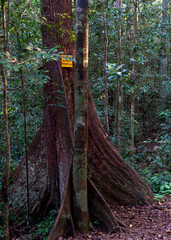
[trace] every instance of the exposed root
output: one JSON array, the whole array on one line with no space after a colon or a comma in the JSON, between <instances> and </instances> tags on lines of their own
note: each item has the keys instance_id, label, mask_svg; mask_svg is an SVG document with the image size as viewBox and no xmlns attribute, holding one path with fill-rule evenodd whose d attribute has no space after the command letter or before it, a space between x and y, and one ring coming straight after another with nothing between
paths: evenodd
<instances>
[{"instance_id":1,"label":"exposed root","mask_svg":"<svg viewBox=\"0 0 171 240\"><path fill-rule=\"evenodd\" d=\"M35 204L32 209L30 214L31 214L32 217L43 217L47 211L46 212L47 207L47 203L50 196L50 194L48 190L47 180L44 184L43 189L40 193L39 199ZM43 211L41 210L44 209Z\"/></svg>"},{"instance_id":2,"label":"exposed root","mask_svg":"<svg viewBox=\"0 0 171 240\"><path fill-rule=\"evenodd\" d=\"M97 219L99 222L99 224L102 229L107 232L113 232L120 231L120 226L125 227L123 223L115 217L109 206L93 184L90 180L89 178L88 181L88 198L89 210L90 218L93 224ZM61 236L64 235L71 236L75 237L75 230L71 212L71 208L70 189L70 185L68 182L68 186L65 195L64 199L61 206L56 220L50 234L47 239L48 240L53 240L57 239Z\"/></svg>"},{"instance_id":3,"label":"exposed root","mask_svg":"<svg viewBox=\"0 0 171 240\"><path fill-rule=\"evenodd\" d=\"M90 218L92 222L97 221L98 223L104 231L109 232L113 232L120 231L120 226L125 227L125 225L119 220L115 217L112 211L107 203L100 193L93 184L89 178L88 179L88 198L89 210Z\"/></svg>"},{"instance_id":4,"label":"exposed root","mask_svg":"<svg viewBox=\"0 0 171 240\"><path fill-rule=\"evenodd\" d=\"M62 203L56 220L52 229L49 236L48 236L47 240L55 240L59 238L61 236L65 234L66 235L75 237L75 231L72 217L70 209L70 195L69 182L68 185L63 202Z\"/></svg>"}]
</instances>

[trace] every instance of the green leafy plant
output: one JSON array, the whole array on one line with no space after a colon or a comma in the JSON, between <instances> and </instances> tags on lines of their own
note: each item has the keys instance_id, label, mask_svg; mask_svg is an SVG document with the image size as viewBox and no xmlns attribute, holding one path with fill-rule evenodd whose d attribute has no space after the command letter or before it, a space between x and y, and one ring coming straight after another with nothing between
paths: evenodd
<instances>
[{"instance_id":1,"label":"green leafy plant","mask_svg":"<svg viewBox=\"0 0 171 240\"><path fill-rule=\"evenodd\" d=\"M51 230L53 225L56 218L57 212L54 210L53 210L49 212L48 216L43 219L40 223L35 226L35 228L30 230L29 236L31 236L35 238L36 237L42 239L46 239L48 236Z\"/></svg>"},{"instance_id":2,"label":"green leafy plant","mask_svg":"<svg viewBox=\"0 0 171 240\"><path fill-rule=\"evenodd\" d=\"M98 226L100 224L100 220L99 219L95 219L93 223L95 225L93 226Z\"/></svg>"},{"instance_id":3,"label":"green leafy plant","mask_svg":"<svg viewBox=\"0 0 171 240\"><path fill-rule=\"evenodd\" d=\"M165 182L165 184L160 187L160 192L166 195L170 195L171 193L171 182Z\"/></svg>"},{"instance_id":4,"label":"green leafy plant","mask_svg":"<svg viewBox=\"0 0 171 240\"><path fill-rule=\"evenodd\" d=\"M4 236L2 226L0 226L0 238L2 238L3 240Z\"/></svg>"}]
</instances>

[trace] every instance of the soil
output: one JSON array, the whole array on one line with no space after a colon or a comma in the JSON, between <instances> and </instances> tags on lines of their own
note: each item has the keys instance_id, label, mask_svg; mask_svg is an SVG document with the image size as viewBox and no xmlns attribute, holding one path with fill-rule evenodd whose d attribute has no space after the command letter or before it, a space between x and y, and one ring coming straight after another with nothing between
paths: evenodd
<instances>
[{"instance_id":1,"label":"soil","mask_svg":"<svg viewBox=\"0 0 171 240\"><path fill-rule=\"evenodd\" d=\"M111 239L116 240L122 239L123 240L153 240L160 239L171 240L171 197L164 197L161 201L156 204L148 206L136 205L138 206L120 206L112 208L115 215L122 220L125 224L126 228L122 228L120 233L112 233L108 234L103 232L99 230L92 231L85 235L77 234L76 238L71 238L73 237L68 238L60 237L59 240L107 240ZM31 239L24 236L19 237L21 238L12 238L15 239L20 240L27 239Z\"/></svg>"},{"instance_id":2,"label":"soil","mask_svg":"<svg viewBox=\"0 0 171 240\"><path fill-rule=\"evenodd\" d=\"M86 236L80 236L75 239L80 239L93 240L105 240L112 239L116 240L120 239L125 240L147 240L164 239L168 240L171 239L171 197L165 198L156 205L146 206L119 206L113 210L114 214L118 217L125 223L126 227L121 233L106 234L101 232L95 231L97 232L92 232Z\"/></svg>"}]
</instances>

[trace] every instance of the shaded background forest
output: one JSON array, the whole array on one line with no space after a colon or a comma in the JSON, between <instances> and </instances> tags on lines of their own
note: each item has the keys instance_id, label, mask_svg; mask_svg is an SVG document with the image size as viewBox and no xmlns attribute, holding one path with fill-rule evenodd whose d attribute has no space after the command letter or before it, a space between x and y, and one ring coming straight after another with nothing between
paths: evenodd
<instances>
[{"instance_id":1,"label":"shaded background forest","mask_svg":"<svg viewBox=\"0 0 171 240\"><path fill-rule=\"evenodd\" d=\"M153 192L158 196L171 193L170 175L169 174L170 138L169 134L171 125L170 99L169 62L170 47L169 38L169 10L167 1L138 1L138 24L136 54L136 58L133 58L134 39L134 6L133 1L122 1L122 6L120 10L116 8L116 4L112 1L105 1L106 22L108 42L107 63L108 111L110 137L123 158L135 169L136 169L152 188ZM23 93L21 85L21 70L24 83L24 91L26 103L27 139L29 146L41 124L43 115L43 83L47 80L42 67L44 60L56 59L60 58L60 54L56 56L56 48L49 51L42 49L41 32L40 25L41 21L40 10L40 2L36 0L30 2L13 0L10 4L10 10L8 31L9 35L9 49L6 61L3 59L3 54L1 41L0 63L4 64L4 60L7 68L8 92L8 104L9 126L11 141L11 171L15 169L24 154L24 134L23 101ZM105 127L105 115L104 111L105 105L104 60L104 51L105 45L103 12L102 3L98 1L90 1L89 22L89 82L93 95L99 117ZM3 107L3 87L1 83L0 88L0 179L1 182L5 158ZM131 95L135 90L135 117L134 124L135 152L133 162L131 158L130 144L131 140ZM136 82L132 81L132 63L136 61ZM75 37L74 32L70 32L71 41L75 41ZM120 43L121 49L118 62L118 43ZM60 29L60 23L57 27L62 34L63 29ZM73 2L73 10L75 13L75 6ZM64 15L61 20L68 17ZM120 21L120 31L118 27Z\"/></svg>"}]
</instances>

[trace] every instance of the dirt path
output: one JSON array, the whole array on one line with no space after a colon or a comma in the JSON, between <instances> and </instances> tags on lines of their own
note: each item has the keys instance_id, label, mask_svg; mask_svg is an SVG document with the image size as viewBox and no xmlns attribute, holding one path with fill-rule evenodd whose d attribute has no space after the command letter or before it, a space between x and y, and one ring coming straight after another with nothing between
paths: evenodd
<instances>
[{"instance_id":1,"label":"dirt path","mask_svg":"<svg viewBox=\"0 0 171 240\"><path fill-rule=\"evenodd\" d=\"M82 239L91 240L106 240L110 239L119 240L119 239L126 240L153 240L160 239L171 240L171 197L167 197L162 200L157 206L145 206L123 207L125 206L117 207L114 211L115 215L119 217L124 222L126 226L126 230L119 234L106 234L101 232L95 231L97 232L92 232L86 236L80 236L74 239L84 240ZM69 238L72 239L74 238Z\"/></svg>"}]
</instances>

